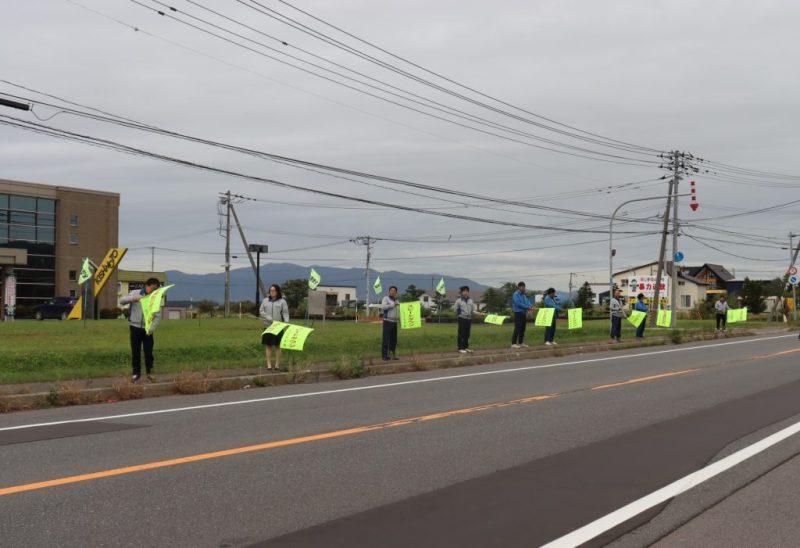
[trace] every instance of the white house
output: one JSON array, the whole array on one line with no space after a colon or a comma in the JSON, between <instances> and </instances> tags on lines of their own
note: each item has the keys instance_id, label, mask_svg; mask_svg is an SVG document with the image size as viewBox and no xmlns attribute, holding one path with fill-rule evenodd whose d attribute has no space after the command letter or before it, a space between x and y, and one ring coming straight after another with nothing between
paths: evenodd
<instances>
[{"instance_id":1,"label":"white house","mask_svg":"<svg viewBox=\"0 0 800 548\"><path fill-rule=\"evenodd\" d=\"M613 281L616 286L621 289L624 298L630 303L634 302L639 293L644 293L646 299L651 300L653 297L658 266L656 261L617 272L613 274ZM690 310L699 303L705 300L708 283L689 275L687 268L678 267L678 287L677 310ZM671 278L667 274L671 271L672 263L668 261L662 274L660 296L662 303L669 304L671 296Z\"/></svg>"},{"instance_id":2,"label":"white house","mask_svg":"<svg viewBox=\"0 0 800 548\"><path fill-rule=\"evenodd\" d=\"M326 306L331 307L338 307L336 306L346 307L352 301L356 301L356 286L326 286L320 285L314 290L317 292L321 292L326 294Z\"/></svg>"}]
</instances>

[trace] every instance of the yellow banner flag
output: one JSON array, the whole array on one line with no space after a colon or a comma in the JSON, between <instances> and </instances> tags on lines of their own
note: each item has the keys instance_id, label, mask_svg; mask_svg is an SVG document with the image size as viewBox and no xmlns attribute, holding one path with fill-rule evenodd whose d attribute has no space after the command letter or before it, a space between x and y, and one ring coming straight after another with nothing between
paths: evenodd
<instances>
[{"instance_id":1,"label":"yellow banner flag","mask_svg":"<svg viewBox=\"0 0 800 548\"><path fill-rule=\"evenodd\" d=\"M671 320L672 310L665 310L659 309L657 317L656 325L660 327L664 327L668 328L671 327Z\"/></svg>"},{"instance_id":2,"label":"yellow banner flag","mask_svg":"<svg viewBox=\"0 0 800 548\"><path fill-rule=\"evenodd\" d=\"M380 278L380 276L378 276L375 281L373 285L373 288L376 295L378 295L382 293L382 284Z\"/></svg>"},{"instance_id":3,"label":"yellow banner flag","mask_svg":"<svg viewBox=\"0 0 800 548\"><path fill-rule=\"evenodd\" d=\"M630 316L628 317L628 321L633 325L638 328L641 324L646 318L648 313L641 311L636 310L631 312Z\"/></svg>"},{"instance_id":4,"label":"yellow banner flag","mask_svg":"<svg viewBox=\"0 0 800 548\"><path fill-rule=\"evenodd\" d=\"M502 325L505 320L509 317L507 316L498 315L490 314L485 317L484 322L486 323L498 325Z\"/></svg>"},{"instance_id":5,"label":"yellow banner flag","mask_svg":"<svg viewBox=\"0 0 800 548\"><path fill-rule=\"evenodd\" d=\"M281 340L280 347L284 349L302 351L304 347L304 344L308 336L314 329L302 326L290 324L283 324L286 325L286 329Z\"/></svg>"},{"instance_id":6,"label":"yellow banner flag","mask_svg":"<svg viewBox=\"0 0 800 548\"><path fill-rule=\"evenodd\" d=\"M535 326L546 327L550 327L552 324L555 312L555 308L542 308L538 310L538 312L534 324Z\"/></svg>"},{"instance_id":7,"label":"yellow banner flag","mask_svg":"<svg viewBox=\"0 0 800 548\"><path fill-rule=\"evenodd\" d=\"M441 295L445 295L446 293L446 288L445 283L443 277L442 277L436 287L436 292Z\"/></svg>"},{"instance_id":8,"label":"yellow banner flag","mask_svg":"<svg viewBox=\"0 0 800 548\"><path fill-rule=\"evenodd\" d=\"M121 247L119 248L111 248L107 253L103 260L98 265L98 269L93 273L94 285L94 296L97 297L100 292L118 267L120 262L126 253L128 248Z\"/></svg>"},{"instance_id":9,"label":"yellow banner flag","mask_svg":"<svg viewBox=\"0 0 800 548\"><path fill-rule=\"evenodd\" d=\"M266 334L270 334L277 335L291 324L277 321L273 321L272 324L263 331L262 335Z\"/></svg>"},{"instance_id":10,"label":"yellow banner flag","mask_svg":"<svg viewBox=\"0 0 800 548\"><path fill-rule=\"evenodd\" d=\"M747 314L748 312L747 307L742 307L744 308L739 309L739 314L738 321L742 322L746 322L747 320Z\"/></svg>"},{"instance_id":11,"label":"yellow banner flag","mask_svg":"<svg viewBox=\"0 0 800 548\"><path fill-rule=\"evenodd\" d=\"M568 329L578 329L582 328L582 308L573 308L568 310Z\"/></svg>"},{"instance_id":12,"label":"yellow banner flag","mask_svg":"<svg viewBox=\"0 0 800 548\"><path fill-rule=\"evenodd\" d=\"M170 285L161 287L142 297L139 302L140 302L145 322L145 330L147 334L150 334L153 321L155 316L161 309L162 300L165 292L175 285L170 283Z\"/></svg>"},{"instance_id":13,"label":"yellow banner flag","mask_svg":"<svg viewBox=\"0 0 800 548\"><path fill-rule=\"evenodd\" d=\"M308 281L308 285L311 290L315 290L321 282L321 277L312 267L309 277Z\"/></svg>"},{"instance_id":14,"label":"yellow banner flag","mask_svg":"<svg viewBox=\"0 0 800 548\"><path fill-rule=\"evenodd\" d=\"M735 323L740 320L739 319L739 314L737 309L728 309L726 315L726 323Z\"/></svg>"},{"instance_id":15,"label":"yellow banner flag","mask_svg":"<svg viewBox=\"0 0 800 548\"><path fill-rule=\"evenodd\" d=\"M81 285L87 281L92 278L92 272L90 266L89 259L85 258L83 262L80 274L77 282Z\"/></svg>"},{"instance_id":16,"label":"yellow banner flag","mask_svg":"<svg viewBox=\"0 0 800 548\"><path fill-rule=\"evenodd\" d=\"M413 301L415 302L401 303L399 312L400 316L400 325L401 329L407 329L420 328L422 323L421 318L420 301Z\"/></svg>"}]
</instances>

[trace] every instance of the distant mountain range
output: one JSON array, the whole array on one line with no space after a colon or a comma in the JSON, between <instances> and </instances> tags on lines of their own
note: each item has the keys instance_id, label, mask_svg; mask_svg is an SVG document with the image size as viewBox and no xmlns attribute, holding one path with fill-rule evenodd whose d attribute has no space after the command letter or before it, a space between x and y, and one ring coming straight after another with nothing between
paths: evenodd
<instances>
[{"instance_id":1,"label":"distant mountain range","mask_svg":"<svg viewBox=\"0 0 800 548\"><path fill-rule=\"evenodd\" d=\"M224 272L204 274L189 274L174 269L166 272L169 282L176 285L169 292L170 301L192 301L197 302L204 299L210 299L220 303L224 301ZM474 291L483 291L488 287L471 279L436 273L428 274L412 274L395 271L380 272L381 281L385 292L390 285L396 285L402 293L409 285L413 285L430 293L443 276L448 291L456 290L463 285L468 285ZM357 299L364 299L365 280L363 268L340 268L314 265L313 267L321 277L321 285L334 286L352 286L356 288ZM261 278L267 286L273 283L281 284L290 279L308 279L311 267L287 263L272 263L261 267ZM231 269L231 301L254 301L256 288L254 272L250 267ZM369 276L372 284L379 272L371 271Z\"/></svg>"}]
</instances>

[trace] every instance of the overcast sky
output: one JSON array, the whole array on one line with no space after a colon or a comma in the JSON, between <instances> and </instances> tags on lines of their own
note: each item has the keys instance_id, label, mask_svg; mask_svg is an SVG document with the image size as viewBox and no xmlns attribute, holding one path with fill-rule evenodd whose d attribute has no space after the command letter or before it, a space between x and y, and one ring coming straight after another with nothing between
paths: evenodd
<instances>
[{"instance_id":1,"label":"overcast sky","mask_svg":"<svg viewBox=\"0 0 800 548\"><path fill-rule=\"evenodd\" d=\"M452 81L445 81L343 34L275 0L259 3L382 61L516 116L511 118L424 86L251 9L250 0L172 0L176 18L198 17L266 45L364 81L363 77L307 55L303 50L400 89L491 122L494 128L415 105L374 90L369 92L481 130L476 131L382 101L269 59L259 53L290 60L251 41L226 35L256 51L240 48L126 0L39 0L4 4L0 25L0 79L166 129L265 152L463 192L606 216L626 200L667 194L655 151L613 149L533 126L534 114L589 132L655 150L681 150L710 161L755 170L800 176L796 150L800 114L799 3L790 1L735 2L543 1L298 0L291 5ZM357 203L86 146L0 125L0 178L120 192L120 243L131 248L123 266L148 270L154 245L156 269L202 273L222 270L224 242L218 233L217 195L227 190L255 199L235 205L249 241L270 245L269 261L363 267L365 249L347 241L362 234L376 237L374 268L462 275L490 285L524 278L530 286L566 288L570 272L577 273L577 283L608 280L608 220L579 217L568 212L515 207L374 181L366 184L306 171L246 155L157 136L61 113L45 124L240 173L369 200L518 224L592 230L596 232L568 233L459 220ZM688 264L721 263L740 276L772 278L785 272L789 230L797 230L798 204L749 216L740 214L800 199L800 178L738 177L696 174L699 210L692 213L683 197L678 215L691 223L679 244ZM656 260L660 237L657 223L615 223L615 270ZM589 160L536 147L574 150L533 140L530 135L638 161L595 155ZM33 100L35 113L45 119L58 111L35 103L53 100L0 82L0 92ZM658 220L665 202L653 200L623 208L623 216ZM36 121L30 113L3 109L0 114ZM453 83L453 81L505 102L505 106ZM198 6L253 27L248 29ZM149 0L140 0L143 6L166 9ZM247 266L242 253L232 266Z\"/></svg>"}]
</instances>

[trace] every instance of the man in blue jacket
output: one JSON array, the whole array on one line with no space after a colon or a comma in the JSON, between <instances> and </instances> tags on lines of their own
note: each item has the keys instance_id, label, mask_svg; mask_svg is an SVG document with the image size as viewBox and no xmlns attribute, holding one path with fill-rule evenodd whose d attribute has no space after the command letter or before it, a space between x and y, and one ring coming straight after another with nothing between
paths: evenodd
<instances>
[{"instance_id":1,"label":"man in blue jacket","mask_svg":"<svg viewBox=\"0 0 800 548\"><path fill-rule=\"evenodd\" d=\"M554 336L556 329L556 322L559 311L560 312L561 308L554 288L549 288L546 292L543 303L545 308L554 308L555 310L550 327L546 327L544 337L545 344L549 346L558 344L554 342Z\"/></svg>"},{"instance_id":2,"label":"man in blue jacket","mask_svg":"<svg viewBox=\"0 0 800 548\"><path fill-rule=\"evenodd\" d=\"M512 297L512 310L514 314L514 329L512 337L512 348L528 347L524 342L524 335L526 327L527 312L532 309L533 305L530 301L525 292L526 286L524 282L518 282L517 288Z\"/></svg>"},{"instance_id":3,"label":"man in blue jacket","mask_svg":"<svg viewBox=\"0 0 800 548\"><path fill-rule=\"evenodd\" d=\"M643 312L647 313L649 309L647 305L644 300L645 296L642 292L637 295L637 300L634 306L634 310ZM644 332L646 324L646 317L636 329L636 339L643 339Z\"/></svg>"}]
</instances>

